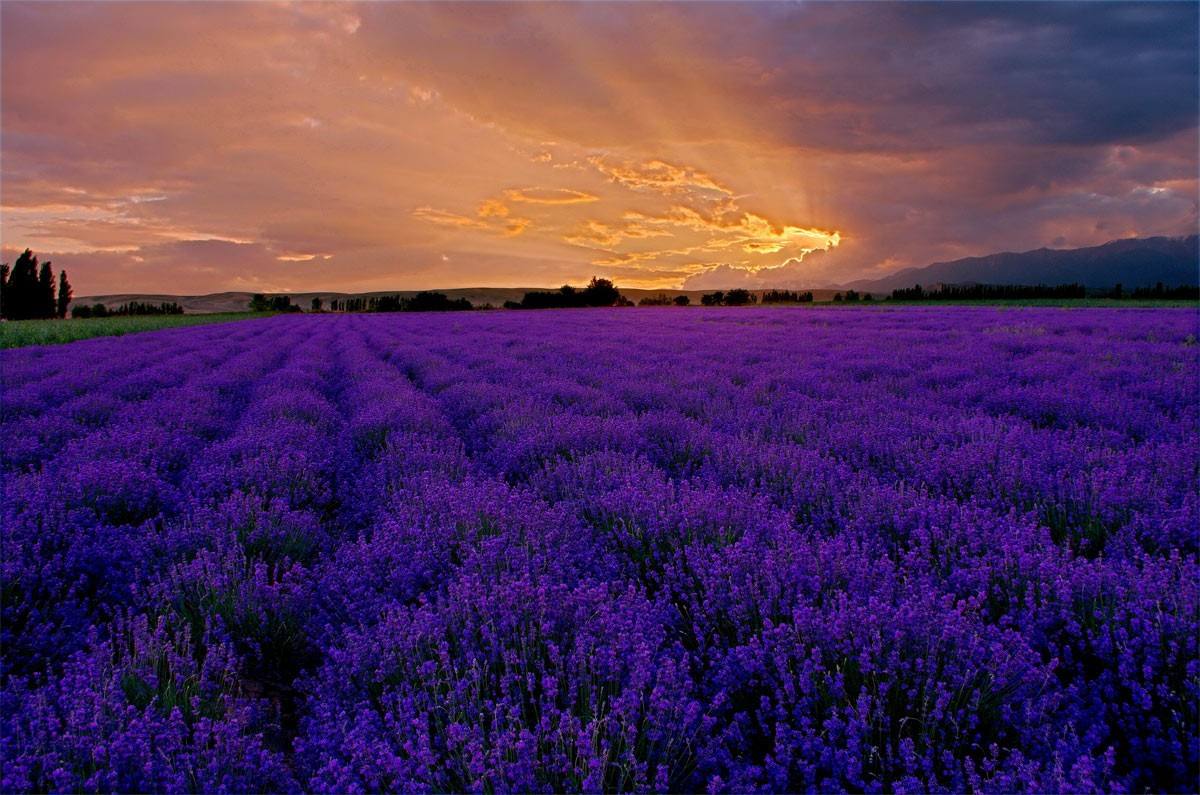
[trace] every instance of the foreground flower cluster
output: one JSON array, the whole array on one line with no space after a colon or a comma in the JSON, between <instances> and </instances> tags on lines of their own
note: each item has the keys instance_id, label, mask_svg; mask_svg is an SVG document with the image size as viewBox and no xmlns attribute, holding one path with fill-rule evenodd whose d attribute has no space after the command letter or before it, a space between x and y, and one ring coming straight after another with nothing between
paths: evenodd
<instances>
[{"instance_id":1,"label":"foreground flower cluster","mask_svg":"<svg viewBox=\"0 0 1200 795\"><path fill-rule=\"evenodd\" d=\"M1192 310L939 310L603 310L455 315L295 316L3 352L3 442L2 789L103 791L640 790L1197 790L1198 727L1200 356Z\"/></svg>"}]
</instances>

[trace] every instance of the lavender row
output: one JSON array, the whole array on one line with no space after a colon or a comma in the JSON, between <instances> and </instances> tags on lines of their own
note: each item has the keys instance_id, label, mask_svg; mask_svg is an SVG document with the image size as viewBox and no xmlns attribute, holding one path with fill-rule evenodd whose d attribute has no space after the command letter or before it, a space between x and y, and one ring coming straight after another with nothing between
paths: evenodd
<instances>
[{"instance_id":1,"label":"lavender row","mask_svg":"<svg viewBox=\"0 0 1200 795\"><path fill-rule=\"evenodd\" d=\"M1193 790L1200 782L1197 529L1200 433L1198 319L1194 312L945 309L859 312L765 310L548 312L531 315L286 317L3 355L19 397L1 412L3 438L36 439L4 459L3 784L4 791L759 790ZM97 374L73 388L66 376L88 360Z\"/></svg>"}]
</instances>

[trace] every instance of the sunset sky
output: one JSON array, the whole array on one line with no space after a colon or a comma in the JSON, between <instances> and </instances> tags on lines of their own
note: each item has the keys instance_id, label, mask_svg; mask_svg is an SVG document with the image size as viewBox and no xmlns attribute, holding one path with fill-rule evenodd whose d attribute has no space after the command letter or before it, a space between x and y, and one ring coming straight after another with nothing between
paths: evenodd
<instances>
[{"instance_id":1,"label":"sunset sky","mask_svg":"<svg viewBox=\"0 0 1200 795\"><path fill-rule=\"evenodd\" d=\"M1197 227L1197 4L604 4L2 3L1 189L4 259L27 247L67 269L79 295L133 291L184 294L224 291L382 290L471 286L554 286L600 274L628 287L824 286L883 274L903 267L1004 250L1091 245L1126 236L1194 234Z\"/></svg>"}]
</instances>

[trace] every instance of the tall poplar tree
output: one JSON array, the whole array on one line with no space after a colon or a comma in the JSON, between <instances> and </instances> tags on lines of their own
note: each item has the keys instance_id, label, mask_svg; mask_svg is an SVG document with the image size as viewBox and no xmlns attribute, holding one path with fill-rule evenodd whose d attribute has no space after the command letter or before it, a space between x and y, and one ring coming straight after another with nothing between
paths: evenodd
<instances>
[{"instance_id":1,"label":"tall poplar tree","mask_svg":"<svg viewBox=\"0 0 1200 795\"><path fill-rule=\"evenodd\" d=\"M43 318L51 318L55 316L57 311L55 287L55 283L50 261L41 264L38 280L38 286L34 317Z\"/></svg>"},{"instance_id":2,"label":"tall poplar tree","mask_svg":"<svg viewBox=\"0 0 1200 795\"><path fill-rule=\"evenodd\" d=\"M57 301L57 316L65 319L73 294L72 288L68 280L65 270L60 271Z\"/></svg>"}]
</instances>

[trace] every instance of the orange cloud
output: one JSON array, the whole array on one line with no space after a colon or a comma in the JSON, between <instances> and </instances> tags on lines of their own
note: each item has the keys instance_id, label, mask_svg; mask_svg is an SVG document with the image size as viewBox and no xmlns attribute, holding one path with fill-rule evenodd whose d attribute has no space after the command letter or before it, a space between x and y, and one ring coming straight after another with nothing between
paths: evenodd
<instances>
[{"instance_id":1,"label":"orange cloud","mask_svg":"<svg viewBox=\"0 0 1200 795\"><path fill-rule=\"evenodd\" d=\"M615 163L603 156L595 155L587 158L587 162L611 181L637 191L650 191L668 195L696 192L730 196L734 192L705 173L693 168L677 166L657 159L636 163Z\"/></svg>"},{"instance_id":2,"label":"orange cloud","mask_svg":"<svg viewBox=\"0 0 1200 795\"><path fill-rule=\"evenodd\" d=\"M509 189L503 192L504 197L509 201L535 204L556 205L577 204L594 202L598 200L598 196L581 191L563 188L550 188L533 187L522 189Z\"/></svg>"},{"instance_id":3,"label":"orange cloud","mask_svg":"<svg viewBox=\"0 0 1200 795\"><path fill-rule=\"evenodd\" d=\"M477 215L482 218L497 217L505 217L509 215L509 208L501 201L494 199L489 199L480 204L477 210Z\"/></svg>"},{"instance_id":4,"label":"orange cloud","mask_svg":"<svg viewBox=\"0 0 1200 795\"><path fill-rule=\"evenodd\" d=\"M443 226L469 230L475 230L507 237L515 237L522 234L532 224L528 218L485 216L474 218L430 207L420 207L413 211L413 216L421 220Z\"/></svg>"},{"instance_id":5,"label":"orange cloud","mask_svg":"<svg viewBox=\"0 0 1200 795\"><path fill-rule=\"evenodd\" d=\"M713 216L706 216L696 209L676 204L663 215L653 216L635 211L627 212L625 218L635 223L634 228L654 227L712 234L705 246L709 251L739 246L747 254L761 254L774 253L791 248L806 251L836 247L842 238L839 232L803 227L787 224L775 224L763 216L750 212L742 211L731 220L726 220L734 211L727 209Z\"/></svg>"},{"instance_id":6,"label":"orange cloud","mask_svg":"<svg viewBox=\"0 0 1200 795\"><path fill-rule=\"evenodd\" d=\"M588 219L562 238L567 243L579 246L609 250L628 239L641 239L653 237L671 237L670 231L637 225L633 223L626 223L619 226L615 226L596 220Z\"/></svg>"}]
</instances>

